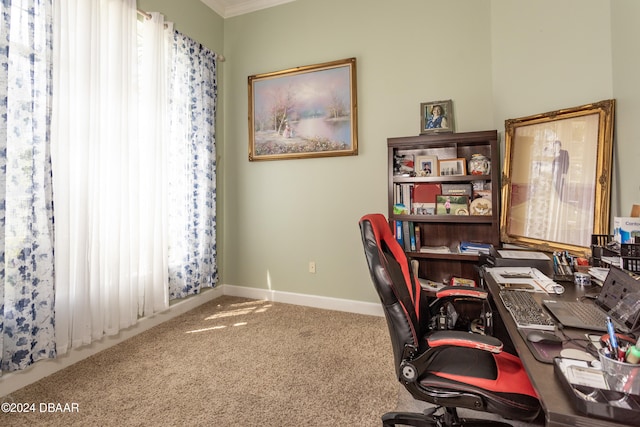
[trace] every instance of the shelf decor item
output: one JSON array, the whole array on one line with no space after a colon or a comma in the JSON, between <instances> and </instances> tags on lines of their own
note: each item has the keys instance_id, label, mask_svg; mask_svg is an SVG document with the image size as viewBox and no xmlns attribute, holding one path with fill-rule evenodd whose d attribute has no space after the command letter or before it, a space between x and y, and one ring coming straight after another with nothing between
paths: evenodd
<instances>
[{"instance_id":1,"label":"shelf decor item","mask_svg":"<svg viewBox=\"0 0 640 427\"><path fill-rule=\"evenodd\" d=\"M502 193L501 232L501 241L548 251L565 251L586 256L590 253L591 234L606 234L609 229L614 113L615 100L604 100L596 103L505 121L505 157Z\"/></svg>"},{"instance_id":2,"label":"shelf decor item","mask_svg":"<svg viewBox=\"0 0 640 427\"><path fill-rule=\"evenodd\" d=\"M425 102L420 104L421 124L421 134L426 134L450 132L454 132L454 117L452 104L452 100Z\"/></svg>"},{"instance_id":3,"label":"shelf decor item","mask_svg":"<svg viewBox=\"0 0 640 427\"><path fill-rule=\"evenodd\" d=\"M299 67L286 70L248 76L249 112L249 161L266 160L295 159L314 157L345 156L358 155L356 68L356 58L351 58L326 63Z\"/></svg>"},{"instance_id":4,"label":"shelf decor item","mask_svg":"<svg viewBox=\"0 0 640 427\"><path fill-rule=\"evenodd\" d=\"M437 156L417 156L415 162L415 168L416 176L439 176L438 161Z\"/></svg>"},{"instance_id":5,"label":"shelf decor item","mask_svg":"<svg viewBox=\"0 0 640 427\"><path fill-rule=\"evenodd\" d=\"M490 171L491 167L491 160L482 154L477 153L472 155L471 159L469 160L468 169L469 174L474 175L488 175Z\"/></svg>"},{"instance_id":6,"label":"shelf decor item","mask_svg":"<svg viewBox=\"0 0 640 427\"><path fill-rule=\"evenodd\" d=\"M439 160L439 176L463 176L467 174L466 165L466 158L456 158L454 159Z\"/></svg>"}]
</instances>

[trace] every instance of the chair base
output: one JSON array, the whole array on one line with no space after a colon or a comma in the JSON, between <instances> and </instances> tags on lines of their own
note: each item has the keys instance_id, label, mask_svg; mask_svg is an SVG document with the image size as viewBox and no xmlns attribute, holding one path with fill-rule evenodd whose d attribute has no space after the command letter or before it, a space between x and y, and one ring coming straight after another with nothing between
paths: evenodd
<instances>
[{"instance_id":1,"label":"chair base","mask_svg":"<svg viewBox=\"0 0 640 427\"><path fill-rule=\"evenodd\" d=\"M382 416L383 427L405 426L422 427L470 427L475 426L479 427L490 426L500 426L511 427L510 424L494 420L472 419L458 418L457 411L454 407L449 408L435 407L424 411L423 413L409 412L389 412ZM441 413L436 412L442 409Z\"/></svg>"}]
</instances>

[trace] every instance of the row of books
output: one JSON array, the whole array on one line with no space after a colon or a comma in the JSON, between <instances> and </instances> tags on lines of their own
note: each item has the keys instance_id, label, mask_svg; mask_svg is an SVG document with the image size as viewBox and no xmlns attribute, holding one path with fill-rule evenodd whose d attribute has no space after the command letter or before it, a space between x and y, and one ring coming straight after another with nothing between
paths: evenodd
<instances>
[{"instance_id":1,"label":"row of books","mask_svg":"<svg viewBox=\"0 0 640 427\"><path fill-rule=\"evenodd\" d=\"M490 244L478 242L472 242L462 241L454 248L446 246L430 246L422 244L423 237L421 227L412 221L404 221L394 220L394 233L397 241L404 250L408 252L437 253L456 253L473 255L484 254L489 254L491 248Z\"/></svg>"}]
</instances>

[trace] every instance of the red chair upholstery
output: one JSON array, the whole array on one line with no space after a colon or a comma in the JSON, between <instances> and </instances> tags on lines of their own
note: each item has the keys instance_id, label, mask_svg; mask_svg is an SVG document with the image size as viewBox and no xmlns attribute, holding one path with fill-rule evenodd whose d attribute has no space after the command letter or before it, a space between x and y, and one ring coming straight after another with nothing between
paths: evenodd
<instances>
[{"instance_id":1,"label":"red chair upholstery","mask_svg":"<svg viewBox=\"0 0 640 427\"><path fill-rule=\"evenodd\" d=\"M393 235L389 223L382 214L370 214L362 217L359 223L366 257L372 280L381 300L391 338L396 371L399 380L415 399L428 402L437 406L431 411L423 414L391 412L382 416L383 426L401 425L469 425L469 420L461 424L455 408L466 408L498 414L504 418L531 422L538 416L540 409L539 400L518 357L502 351L502 342L495 337L455 330L434 330L430 327L433 314L428 308L439 304L426 304L421 292L421 286L411 271L407 257ZM472 298L486 298L486 291L478 288L448 287L437 293L436 299L443 299L462 294Z\"/></svg>"}]
</instances>

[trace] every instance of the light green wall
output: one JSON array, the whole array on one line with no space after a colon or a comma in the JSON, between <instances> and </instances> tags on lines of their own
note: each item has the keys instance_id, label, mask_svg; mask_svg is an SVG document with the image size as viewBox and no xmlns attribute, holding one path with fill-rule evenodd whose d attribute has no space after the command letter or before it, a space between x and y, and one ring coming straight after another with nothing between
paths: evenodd
<instances>
[{"instance_id":1,"label":"light green wall","mask_svg":"<svg viewBox=\"0 0 640 427\"><path fill-rule=\"evenodd\" d=\"M222 283L226 284L373 302L377 301L367 271L357 226L360 216L369 212L386 212L386 137L418 134L420 102L453 99L457 131L496 129L504 135L504 120L612 98L617 98L614 185L612 215L627 215L631 204L640 202L636 170L640 150L638 130L634 125L640 112L640 88L636 82L640 69L638 22L640 3L635 0L540 0L533 2L506 0L404 0L400 3L378 0L302 0L224 20L213 13L212 25L201 15L202 5L196 0L178 6L169 0L138 0L144 10L162 9L181 31L203 31L214 38L215 49L225 54L223 88L223 139L218 138L218 149L222 156L219 171L219 248ZM358 58L359 156L351 157L259 162L248 162L247 76L351 57ZM306 272L310 260L317 262L317 274Z\"/></svg>"},{"instance_id":2,"label":"light green wall","mask_svg":"<svg viewBox=\"0 0 640 427\"><path fill-rule=\"evenodd\" d=\"M638 22L640 18L640 3L636 0L616 0L612 2L613 87L617 105L615 130L616 134L614 148L615 152L613 169L614 177L613 183L612 214L619 216L629 216L632 204L640 204L640 183L638 171L640 163L640 127L637 122L640 117L640 86L639 82L640 70L640 26Z\"/></svg>"},{"instance_id":3,"label":"light green wall","mask_svg":"<svg viewBox=\"0 0 640 427\"><path fill-rule=\"evenodd\" d=\"M454 2L411 0L396 2L376 0L298 0L292 3L225 20L225 53L227 57L225 89L231 96L226 99L225 143L226 193L224 236L224 283L228 284L372 302L377 300L367 270L357 222L365 212L386 212L387 137L418 134L420 127L420 102L453 99L456 129L462 131L494 129L491 86L491 21L489 0ZM248 123L247 76L356 56L359 115L359 156L350 157L258 162L247 162ZM317 263L317 274L308 273L308 263L311 259Z\"/></svg>"},{"instance_id":4,"label":"light green wall","mask_svg":"<svg viewBox=\"0 0 640 427\"><path fill-rule=\"evenodd\" d=\"M138 9L148 12L160 12L165 16L165 20L172 21L175 29L197 41L215 52L222 53L224 38L224 19L199 0L137 0L137 5Z\"/></svg>"}]
</instances>

